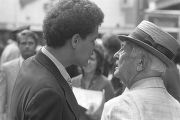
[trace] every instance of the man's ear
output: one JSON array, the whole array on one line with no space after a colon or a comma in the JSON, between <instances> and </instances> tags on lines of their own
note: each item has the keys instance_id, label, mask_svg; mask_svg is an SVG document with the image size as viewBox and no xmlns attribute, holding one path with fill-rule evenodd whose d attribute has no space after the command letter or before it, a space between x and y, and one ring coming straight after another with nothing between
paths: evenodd
<instances>
[{"instance_id":1,"label":"man's ear","mask_svg":"<svg viewBox=\"0 0 180 120\"><path fill-rule=\"evenodd\" d=\"M72 47L75 48L77 47L81 39L80 35L78 34L74 34L72 38L71 43Z\"/></svg>"},{"instance_id":2,"label":"man's ear","mask_svg":"<svg viewBox=\"0 0 180 120\"><path fill-rule=\"evenodd\" d=\"M141 58L136 61L138 61L137 64L137 68L136 68L138 72L142 71L144 69L145 65L144 57Z\"/></svg>"}]
</instances>

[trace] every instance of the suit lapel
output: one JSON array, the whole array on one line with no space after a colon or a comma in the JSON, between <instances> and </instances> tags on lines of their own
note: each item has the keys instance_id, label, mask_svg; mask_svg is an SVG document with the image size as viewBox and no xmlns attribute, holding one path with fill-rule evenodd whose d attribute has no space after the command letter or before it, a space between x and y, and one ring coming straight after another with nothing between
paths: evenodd
<instances>
[{"instance_id":1,"label":"suit lapel","mask_svg":"<svg viewBox=\"0 0 180 120\"><path fill-rule=\"evenodd\" d=\"M61 74L60 72L53 62L45 55L40 51L39 51L36 56L35 59L47 68L56 78L58 85L62 88L64 92L64 96L66 97L66 100L69 106L76 117L79 118L78 115L79 117L79 107L74 95L71 88L70 87L64 78Z\"/></svg>"}]
</instances>

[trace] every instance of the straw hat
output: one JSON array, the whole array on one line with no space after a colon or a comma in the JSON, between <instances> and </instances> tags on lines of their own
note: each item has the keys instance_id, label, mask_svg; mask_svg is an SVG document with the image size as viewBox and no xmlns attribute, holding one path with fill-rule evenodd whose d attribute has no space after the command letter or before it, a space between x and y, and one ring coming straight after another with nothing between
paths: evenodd
<instances>
[{"instance_id":1,"label":"straw hat","mask_svg":"<svg viewBox=\"0 0 180 120\"><path fill-rule=\"evenodd\" d=\"M134 31L127 36L121 35L119 35L119 39L122 40L130 41L142 47L157 57L161 60L168 66L174 64L174 62L173 61L177 53L178 48L180 48L180 46L175 38L173 37L168 33L164 31L160 28L154 24L148 21L143 20L137 27L136 27Z\"/></svg>"}]
</instances>

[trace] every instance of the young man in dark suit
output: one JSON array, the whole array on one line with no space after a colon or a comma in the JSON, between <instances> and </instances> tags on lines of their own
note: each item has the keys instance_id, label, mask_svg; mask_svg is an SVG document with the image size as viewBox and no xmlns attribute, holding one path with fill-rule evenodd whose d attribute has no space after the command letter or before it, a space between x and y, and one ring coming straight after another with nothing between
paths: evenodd
<instances>
[{"instance_id":1,"label":"young man in dark suit","mask_svg":"<svg viewBox=\"0 0 180 120\"><path fill-rule=\"evenodd\" d=\"M80 111L79 107L71 88L71 79L65 69L67 67L73 64L82 66L86 64L94 48L94 42L98 35L98 29L103 20L104 15L99 7L93 3L87 0L61 0L48 12L44 20L43 27L43 34L46 41L46 46L41 49L35 56L28 59L24 62L17 77L11 101L11 110L10 115L12 120L78 120Z\"/></svg>"}]
</instances>

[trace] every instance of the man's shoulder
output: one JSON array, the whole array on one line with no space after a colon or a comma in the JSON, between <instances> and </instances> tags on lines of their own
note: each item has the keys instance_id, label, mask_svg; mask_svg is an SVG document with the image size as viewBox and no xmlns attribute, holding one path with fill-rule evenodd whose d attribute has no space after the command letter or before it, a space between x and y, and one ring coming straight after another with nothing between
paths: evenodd
<instances>
[{"instance_id":1,"label":"man's shoulder","mask_svg":"<svg viewBox=\"0 0 180 120\"><path fill-rule=\"evenodd\" d=\"M47 87L56 89L59 88L56 76L55 76L51 70L48 70L51 68L48 68L43 64L36 59L36 56L33 56L29 58L24 61L21 67L19 74L17 78L18 82L21 82L18 84L20 84L23 86L21 87L26 86L30 86L34 89L37 89Z\"/></svg>"},{"instance_id":2,"label":"man's shoulder","mask_svg":"<svg viewBox=\"0 0 180 120\"><path fill-rule=\"evenodd\" d=\"M119 104L125 104L123 103L128 104L131 102L132 102L132 96L127 93L124 94L122 94L118 96L113 98L107 102L106 101L106 106L113 106L114 105L115 106Z\"/></svg>"},{"instance_id":3,"label":"man's shoulder","mask_svg":"<svg viewBox=\"0 0 180 120\"><path fill-rule=\"evenodd\" d=\"M50 82L52 82L52 79L56 80L54 79L56 79L52 73L42 64L35 59L35 56L33 56L29 58L24 61L21 67L19 74L21 74L20 78L21 77L23 79L28 79L28 81L32 81L37 83L42 82L42 83L44 82L45 83L49 81Z\"/></svg>"},{"instance_id":4,"label":"man's shoulder","mask_svg":"<svg viewBox=\"0 0 180 120\"><path fill-rule=\"evenodd\" d=\"M16 66L17 64L17 62L18 64L20 60L21 59L17 58L15 59L14 59L10 61L3 63L1 67L3 69L7 68L11 68L12 66Z\"/></svg>"},{"instance_id":5,"label":"man's shoulder","mask_svg":"<svg viewBox=\"0 0 180 120\"><path fill-rule=\"evenodd\" d=\"M15 43L13 43L8 45L4 48L2 55L3 53L3 55L7 54L11 54L18 53L19 55L20 51L18 47Z\"/></svg>"},{"instance_id":6,"label":"man's shoulder","mask_svg":"<svg viewBox=\"0 0 180 120\"><path fill-rule=\"evenodd\" d=\"M7 50L12 49L17 49L18 47L18 45L14 42L9 44L5 47L5 50L9 49Z\"/></svg>"},{"instance_id":7,"label":"man's shoulder","mask_svg":"<svg viewBox=\"0 0 180 120\"><path fill-rule=\"evenodd\" d=\"M127 118L130 119L130 118L132 119L133 117L137 117L139 116L134 116L135 114L133 113L137 113L136 115L138 115L138 110L137 106L136 105L129 95L127 94L123 94L121 95L116 97L112 99L105 103L104 108L104 113L108 115L103 115L106 116L110 116L117 119L119 118L119 119L123 118L121 119L125 118L123 119Z\"/></svg>"}]
</instances>

